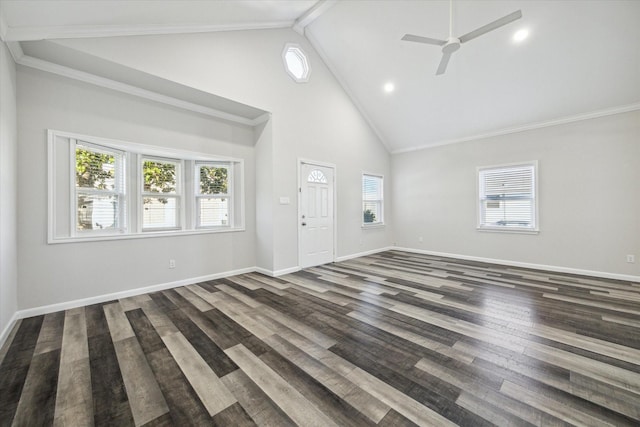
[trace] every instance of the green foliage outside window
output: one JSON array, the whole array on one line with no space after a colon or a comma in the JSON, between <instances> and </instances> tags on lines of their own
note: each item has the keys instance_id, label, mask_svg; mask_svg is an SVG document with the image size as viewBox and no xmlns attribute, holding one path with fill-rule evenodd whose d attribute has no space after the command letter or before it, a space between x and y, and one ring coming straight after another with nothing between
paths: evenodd
<instances>
[{"instance_id":1,"label":"green foliage outside window","mask_svg":"<svg viewBox=\"0 0 640 427\"><path fill-rule=\"evenodd\" d=\"M115 157L110 154L105 154L80 148L76 148L76 183L77 187L112 190L114 186L115 174ZM175 193L177 184L176 167L174 163L147 160L143 162L144 191L150 193ZM228 168L211 166L200 166L200 194L226 194L228 190ZM162 198L158 200L167 204L167 199Z\"/></svg>"},{"instance_id":2,"label":"green foliage outside window","mask_svg":"<svg viewBox=\"0 0 640 427\"><path fill-rule=\"evenodd\" d=\"M79 146L75 150L75 184L78 189L77 198L77 230L88 230L118 227L118 196L98 194L95 190L113 191L116 187L116 156L112 154L106 154Z\"/></svg>"},{"instance_id":3,"label":"green foliage outside window","mask_svg":"<svg viewBox=\"0 0 640 427\"><path fill-rule=\"evenodd\" d=\"M76 186L84 188L92 188L105 190L109 190L113 189L115 177L115 157L109 154L105 154L87 150L82 148L76 148Z\"/></svg>"},{"instance_id":4,"label":"green foliage outside window","mask_svg":"<svg viewBox=\"0 0 640 427\"><path fill-rule=\"evenodd\" d=\"M144 192L163 193L175 193L176 189L176 166L174 163L170 163L151 161L148 160L143 162L144 186Z\"/></svg>"},{"instance_id":5,"label":"green foliage outside window","mask_svg":"<svg viewBox=\"0 0 640 427\"><path fill-rule=\"evenodd\" d=\"M372 210L368 209L364 211L364 223L371 223L375 222L376 218L375 214Z\"/></svg>"},{"instance_id":6,"label":"green foliage outside window","mask_svg":"<svg viewBox=\"0 0 640 427\"><path fill-rule=\"evenodd\" d=\"M228 169L223 167L207 166L200 166L200 194L227 194L228 174Z\"/></svg>"}]
</instances>

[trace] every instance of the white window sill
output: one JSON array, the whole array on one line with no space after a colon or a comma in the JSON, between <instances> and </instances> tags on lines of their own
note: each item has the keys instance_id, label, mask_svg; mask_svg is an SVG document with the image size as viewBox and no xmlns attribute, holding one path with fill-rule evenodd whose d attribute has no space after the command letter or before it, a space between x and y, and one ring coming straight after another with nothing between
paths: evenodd
<instances>
[{"instance_id":1,"label":"white window sill","mask_svg":"<svg viewBox=\"0 0 640 427\"><path fill-rule=\"evenodd\" d=\"M371 224L362 224L361 227L362 229L366 229L381 228L385 226L385 224L383 223L373 223Z\"/></svg>"},{"instance_id":2,"label":"white window sill","mask_svg":"<svg viewBox=\"0 0 640 427\"><path fill-rule=\"evenodd\" d=\"M539 234L539 230L537 229L518 228L498 227L477 227L477 231L484 232L506 233L515 234Z\"/></svg>"},{"instance_id":3,"label":"white window sill","mask_svg":"<svg viewBox=\"0 0 640 427\"><path fill-rule=\"evenodd\" d=\"M234 232L241 232L245 231L245 227L240 227L236 228L203 229L193 230L163 231L146 232L131 234L97 234L93 236L80 237L48 238L48 244L53 244L76 243L102 241L121 240L140 239L161 237L182 236L212 234Z\"/></svg>"}]
</instances>

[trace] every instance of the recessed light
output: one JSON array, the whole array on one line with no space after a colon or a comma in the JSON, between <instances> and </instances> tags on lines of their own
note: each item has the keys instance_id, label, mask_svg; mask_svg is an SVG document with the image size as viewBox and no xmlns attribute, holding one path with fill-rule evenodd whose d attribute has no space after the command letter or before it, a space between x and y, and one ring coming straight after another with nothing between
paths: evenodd
<instances>
[{"instance_id":1,"label":"recessed light","mask_svg":"<svg viewBox=\"0 0 640 427\"><path fill-rule=\"evenodd\" d=\"M395 90L395 86L393 83L389 82L385 84L383 88L386 93L390 93L394 91Z\"/></svg>"},{"instance_id":2,"label":"recessed light","mask_svg":"<svg viewBox=\"0 0 640 427\"><path fill-rule=\"evenodd\" d=\"M515 32L513 36L513 40L516 42L520 42L527 38L529 34L529 33L528 29L521 29L516 32Z\"/></svg>"}]
</instances>

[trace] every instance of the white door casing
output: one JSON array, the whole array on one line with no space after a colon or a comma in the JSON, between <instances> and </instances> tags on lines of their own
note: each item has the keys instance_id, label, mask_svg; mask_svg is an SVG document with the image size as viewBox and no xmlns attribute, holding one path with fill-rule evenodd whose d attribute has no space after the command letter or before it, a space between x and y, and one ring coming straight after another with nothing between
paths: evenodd
<instances>
[{"instance_id":1,"label":"white door casing","mask_svg":"<svg viewBox=\"0 0 640 427\"><path fill-rule=\"evenodd\" d=\"M331 166L300 161L299 167L300 173L298 230L299 228L299 265L301 269L334 261L334 189L335 169Z\"/></svg>"}]
</instances>

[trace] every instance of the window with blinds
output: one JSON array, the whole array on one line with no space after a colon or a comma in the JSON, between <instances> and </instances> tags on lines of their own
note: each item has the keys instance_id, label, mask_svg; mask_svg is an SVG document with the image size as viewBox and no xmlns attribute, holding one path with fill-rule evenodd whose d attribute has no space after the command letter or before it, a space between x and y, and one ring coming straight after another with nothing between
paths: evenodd
<instances>
[{"instance_id":1,"label":"window with blinds","mask_svg":"<svg viewBox=\"0 0 640 427\"><path fill-rule=\"evenodd\" d=\"M538 165L534 162L525 164L479 168L478 174L479 192L479 229L526 231L537 231L536 169Z\"/></svg>"},{"instance_id":2,"label":"window with blinds","mask_svg":"<svg viewBox=\"0 0 640 427\"><path fill-rule=\"evenodd\" d=\"M231 177L228 164L214 163L196 163L196 215L198 228L223 227L230 227L233 216L229 210L234 206L231 202Z\"/></svg>"},{"instance_id":3,"label":"window with blinds","mask_svg":"<svg viewBox=\"0 0 640 427\"><path fill-rule=\"evenodd\" d=\"M124 232L125 227L124 202L125 191L124 172L124 152L76 140L73 152L75 185L75 204L76 208L75 223L75 230L79 233L91 231L114 232Z\"/></svg>"},{"instance_id":4,"label":"window with blinds","mask_svg":"<svg viewBox=\"0 0 640 427\"><path fill-rule=\"evenodd\" d=\"M363 218L363 225L379 225L383 224L383 177L375 175L363 174L362 179Z\"/></svg>"},{"instance_id":5,"label":"window with blinds","mask_svg":"<svg viewBox=\"0 0 640 427\"><path fill-rule=\"evenodd\" d=\"M146 231L179 229L181 216L180 210L181 206L181 161L172 159L148 158L143 157L141 162L142 176L142 230Z\"/></svg>"}]
</instances>

